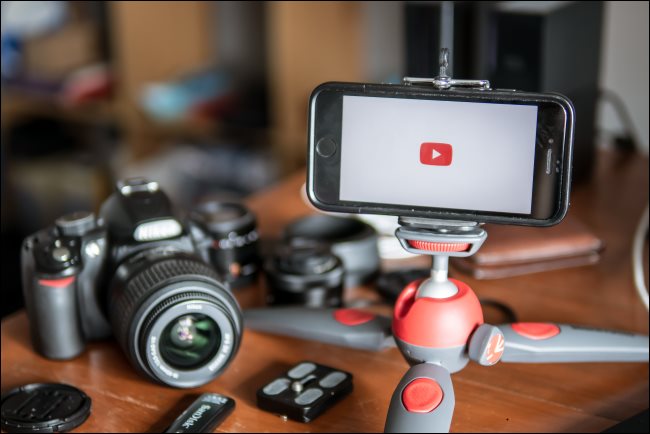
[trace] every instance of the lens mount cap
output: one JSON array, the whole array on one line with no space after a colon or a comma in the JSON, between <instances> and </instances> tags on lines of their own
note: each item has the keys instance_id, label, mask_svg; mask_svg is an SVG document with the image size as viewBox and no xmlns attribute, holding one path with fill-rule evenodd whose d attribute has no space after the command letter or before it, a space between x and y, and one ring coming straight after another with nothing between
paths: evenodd
<instances>
[{"instance_id":1,"label":"lens mount cap","mask_svg":"<svg viewBox=\"0 0 650 434\"><path fill-rule=\"evenodd\" d=\"M13 389L2 396L1 419L1 426L4 431L17 433L32 432L44 432L49 433L70 431L83 423L91 413L91 399L82 391L69 385L52 383L50 384L30 384Z\"/></svg>"}]
</instances>

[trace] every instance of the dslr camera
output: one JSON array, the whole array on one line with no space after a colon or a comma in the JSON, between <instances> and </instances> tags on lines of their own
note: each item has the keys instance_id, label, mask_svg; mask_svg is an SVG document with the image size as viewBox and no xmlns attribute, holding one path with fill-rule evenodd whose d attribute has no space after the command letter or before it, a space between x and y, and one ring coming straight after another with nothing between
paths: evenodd
<instances>
[{"instance_id":1,"label":"dslr camera","mask_svg":"<svg viewBox=\"0 0 650 434\"><path fill-rule=\"evenodd\" d=\"M214 208L208 213L195 212L182 221L174 217L169 199L156 182L139 178L118 182L116 190L102 205L97 219L92 213L75 213L61 217L53 225L26 238L22 247L22 279L33 345L40 354L50 359L69 359L81 354L87 341L105 338L113 334L133 365L148 378L175 387L195 387L208 383L219 375L234 357L240 345L242 330L241 310L222 274L217 272L215 249L225 246L214 236L213 223L223 226L224 221L244 220L244 233L238 232L231 223L226 247L250 247L258 238L249 212L226 207L222 216Z\"/></svg>"}]
</instances>

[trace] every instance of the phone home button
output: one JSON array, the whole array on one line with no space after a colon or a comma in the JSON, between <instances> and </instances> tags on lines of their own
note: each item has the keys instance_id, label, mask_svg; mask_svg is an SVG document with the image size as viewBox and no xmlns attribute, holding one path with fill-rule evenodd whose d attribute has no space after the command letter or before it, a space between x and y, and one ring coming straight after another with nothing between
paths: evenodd
<instances>
[{"instance_id":1,"label":"phone home button","mask_svg":"<svg viewBox=\"0 0 650 434\"><path fill-rule=\"evenodd\" d=\"M321 157L328 158L336 153L337 147L336 143L330 138L325 137L320 139L317 143L316 147L316 151Z\"/></svg>"}]
</instances>

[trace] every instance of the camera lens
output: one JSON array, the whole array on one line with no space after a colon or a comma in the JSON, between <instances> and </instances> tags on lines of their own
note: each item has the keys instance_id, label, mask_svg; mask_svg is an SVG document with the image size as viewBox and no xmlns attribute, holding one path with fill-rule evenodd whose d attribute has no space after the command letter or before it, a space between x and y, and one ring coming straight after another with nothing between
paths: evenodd
<instances>
[{"instance_id":1,"label":"camera lens","mask_svg":"<svg viewBox=\"0 0 650 434\"><path fill-rule=\"evenodd\" d=\"M344 272L341 260L331 252L328 246L311 241L297 240L292 244L282 244L276 248L273 255L267 263L265 268L269 292L268 297L269 303L277 305L292 304L298 304L310 307L341 307L342 299Z\"/></svg>"},{"instance_id":2,"label":"camera lens","mask_svg":"<svg viewBox=\"0 0 650 434\"><path fill-rule=\"evenodd\" d=\"M146 375L160 382L177 387L196 387L210 382L222 372L237 352L241 338L242 328L241 312L235 299L211 267L189 254L166 248L153 249L138 253L125 261L118 267L109 291L109 313L116 338L133 364Z\"/></svg>"},{"instance_id":3,"label":"camera lens","mask_svg":"<svg viewBox=\"0 0 650 434\"><path fill-rule=\"evenodd\" d=\"M366 283L378 274L380 263L378 248L378 237L376 231L369 225L356 219L319 215L315 215L298 219L287 226L284 232L285 241L292 243L299 239L316 241L330 246L332 252L342 260L345 270L345 287L353 287Z\"/></svg>"},{"instance_id":4,"label":"camera lens","mask_svg":"<svg viewBox=\"0 0 650 434\"><path fill-rule=\"evenodd\" d=\"M192 215L192 219L203 226L209 233L214 240L209 250L210 262L219 273L221 277L233 287L241 287L253 282L259 268L258 239L255 217L247 208L238 203L210 201L199 205Z\"/></svg>"},{"instance_id":5,"label":"camera lens","mask_svg":"<svg viewBox=\"0 0 650 434\"><path fill-rule=\"evenodd\" d=\"M173 367L179 369L194 369L203 365L215 356L221 342L221 334L217 323L208 316L200 314L191 314L178 317L168 324L163 331L160 341L160 352L163 359Z\"/></svg>"}]
</instances>

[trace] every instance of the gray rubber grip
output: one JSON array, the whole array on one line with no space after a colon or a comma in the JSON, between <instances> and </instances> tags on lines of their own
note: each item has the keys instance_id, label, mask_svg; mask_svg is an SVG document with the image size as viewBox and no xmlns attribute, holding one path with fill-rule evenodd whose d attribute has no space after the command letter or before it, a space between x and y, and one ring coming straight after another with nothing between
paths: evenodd
<instances>
[{"instance_id":1,"label":"gray rubber grip","mask_svg":"<svg viewBox=\"0 0 650 434\"><path fill-rule=\"evenodd\" d=\"M29 301L30 324L33 342L38 352L51 359L67 360L77 356L85 349L85 342L82 331L78 307L76 301L76 282L72 282L66 286L50 287L39 284L36 277L31 287L33 299Z\"/></svg>"},{"instance_id":2,"label":"gray rubber grip","mask_svg":"<svg viewBox=\"0 0 650 434\"><path fill-rule=\"evenodd\" d=\"M531 339L515 331L509 323L498 326L505 336L505 348L501 361L508 362L647 362L649 341L648 336L560 324L555 325L560 328L560 333L551 337L539 339Z\"/></svg>"},{"instance_id":3,"label":"gray rubber grip","mask_svg":"<svg viewBox=\"0 0 650 434\"><path fill-rule=\"evenodd\" d=\"M36 270L32 237L27 237L24 242L21 251L21 268L23 292L29 320L29 324L32 343L36 351L47 358L63 360L70 359L80 354L85 349L85 341L82 331L79 312L76 300L77 276L58 276L65 280L69 280L68 284L48 286L40 280L56 280L57 276L40 275Z\"/></svg>"},{"instance_id":4,"label":"gray rubber grip","mask_svg":"<svg viewBox=\"0 0 650 434\"><path fill-rule=\"evenodd\" d=\"M369 321L362 324L350 326L342 324L335 319L334 314L338 309L326 308L328 309L297 307L272 307L274 308L251 309L244 311L244 326L254 330L294 337L354 348L377 351L387 347L395 345L391 332L391 320L386 317L377 315Z\"/></svg>"},{"instance_id":5,"label":"gray rubber grip","mask_svg":"<svg viewBox=\"0 0 650 434\"><path fill-rule=\"evenodd\" d=\"M405 374L395 390L391 399L390 405L384 430L387 433L426 433L449 432L455 405L455 397L450 374L443 366L427 363L423 363L414 366ZM414 380L419 378L426 378L431 379L438 383L443 393L442 400L438 406L430 412L424 413L410 412L405 408L402 396L405 388Z\"/></svg>"}]
</instances>

